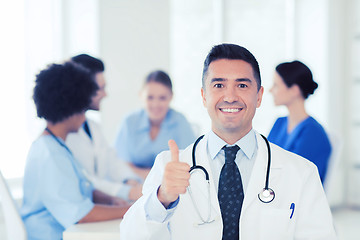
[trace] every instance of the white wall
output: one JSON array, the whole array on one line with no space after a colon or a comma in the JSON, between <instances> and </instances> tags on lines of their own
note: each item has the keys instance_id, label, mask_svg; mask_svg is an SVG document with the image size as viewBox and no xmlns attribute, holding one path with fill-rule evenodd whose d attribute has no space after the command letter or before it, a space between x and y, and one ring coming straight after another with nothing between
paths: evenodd
<instances>
[{"instance_id":1,"label":"white wall","mask_svg":"<svg viewBox=\"0 0 360 240\"><path fill-rule=\"evenodd\" d=\"M329 47L328 31L329 27L328 22L328 0L320 0L316 1L308 0L297 0L295 3L296 10L295 19L295 26L296 30L295 35L295 57L304 62L312 71L314 79L319 85L319 86L314 95L310 96L306 102L306 106L309 114L313 116L327 129L329 125L328 120L328 91L329 93L328 57L330 56Z\"/></svg>"},{"instance_id":2,"label":"white wall","mask_svg":"<svg viewBox=\"0 0 360 240\"><path fill-rule=\"evenodd\" d=\"M208 52L214 44L216 36L214 34L215 19L213 13L213 1L201 0L197 1L187 0L181 1L171 0L171 48L171 69L174 85L174 97L173 104L176 109L184 114L192 124L196 126L198 135L207 131L210 129L210 120L206 110L203 106L201 96L201 85L203 62Z\"/></svg>"},{"instance_id":3,"label":"white wall","mask_svg":"<svg viewBox=\"0 0 360 240\"><path fill-rule=\"evenodd\" d=\"M346 59L346 38L345 36L347 23L346 18L346 1L338 0L330 0L328 3L327 15L328 27L328 34L327 32L328 45L327 52L330 54L327 60L328 68L327 70L328 78L327 105L329 106L327 122L328 122L328 128L339 137L342 145L340 158L336 173L337 177L335 179L336 183L334 193L332 196L332 201L334 205L338 205L346 201L348 189L345 179L349 157L346 154L346 148L345 146L349 144L347 135L345 133L345 125L348 111L346 102L347 96L347 90L349 86L347 82L348 77L347 75L345 59Z\"/></svg>"},{"instance_id":4,"label":"white wall","mask_svg":"<svg viewBox=\"0 0 360 240\"><path fill-rule=\"evenodd\" d=\"M1 111L1 119L0 130L1 134L0 143L1 148L0 155L0 168L7 178L22 177L28 150L33 140L39 136L44 128L45 122L37 118L34 104L32 98L35 76L50 63L60 62L73 55L84 51L95 55L98 51L98 29L97 0L55 0L51 1L43 0L28 0L22 1L0 2L0 22L3 36L0 40L1 63L0 63L2 74L1 82L4 90L0 97Z\"/></svg>"},{"instance_id":5,"label":"white wall","mask_svg":"<svg viewBox=\"0 0 360 240\"><path fill-rule=\"evenodd\" d=\"M37 119L34 105L32 99L32 91L34 84L35 75L50 62L56 61L62 58L61 33L61 27L60 16L62 9L60 1L34 0L14 1L9 2L1 1L0 6L0 28L2 32L2 37L0 38L1 66L1 80L3 92L0 98L1 119L0 126L1 137L0 142L1 149L0 154L0 167L5 177L13 178L22 177L27 153L31 143L38 135L43 127L43 122Z\"/></svg>"},{"instance_id":6,"label":"white wall","mask_svg":"<svg viewBox=\"0 0 360 240\"><path fill-rule=\"evenodd\" d=\"M17 148L19 144L29 146L29 141L25 138L18 138L25 132L27 132L26 124L25 95L24 79L25 57L23 54L24 48L24 5L17 2L5 3L0 1L0 28L2 32L2 36L0 39L0 50L2 57L0 58L2 95L0 93L0 107L1 111L0 124L0 133L1 131L0 144L1 148L0 153L0 169L4 175L13 177L23 173L13 169L8 169L8 166L15 166L21 162L21 158L26 157L26 150L22 149L20 152ZM12 26L7 23L12 21ZM13 116L16 116L15 120Z\"/></svg>"},{"instance_id":7,"label":"white wall","mask_svg":"<svg viewBox=\"0 0 360 240\"><path fill-rule=\"evenodd\" d=\"M102 126L105 134L111 143L115 137L115 131L125 114L127 114L141 107L140 99L138 96L144 80L147 74L151 71L157 69L162 69L168 72L170 67L169 34L170 29L169 20L169 4L167 0L134 0L132 1L99 1L100 29L100 52L101 58L105 61L108 97L103 101L102 108Z\"/></svg>"},{"instance_id":8,"label":"white wall","mask_svg":"<svg viewBox=\"0 0 360 240\"><path fill-rule=\"evenodd\" d=\"M360 186L360 161L359 140L358 140L360 132L360 116L359 112L360 102L359 92L360 88L360 72L359 68L360 64L360 0L347 0L344 4L345 14L345 27L342 32L344 36L345 50L345 56L343 64L345 72L343 76L345 81L341 82L344 87L345 94L345 103L343 106L346 118L345 119L345 131L346 141L344 146L346 163L346 180L345 184L347 187L347 201L349 205L356 207L360 207L360 194L359 190Z\"/></svg>"},{"instance_id":9,"label":"white wall","mask_svg":"<svg viewBox=\"0 0 360 240\"><path fill-rule=\"evenodd\" d=\"M63 8L62 15L61 13L63 26L62 27L62 38L63 53L65 57L69 58L75 55L83 53L87 53L95 56L99 56L100 41L99 24L99 11L98 0L61 0Z\"/></svg>"}]
</instances>

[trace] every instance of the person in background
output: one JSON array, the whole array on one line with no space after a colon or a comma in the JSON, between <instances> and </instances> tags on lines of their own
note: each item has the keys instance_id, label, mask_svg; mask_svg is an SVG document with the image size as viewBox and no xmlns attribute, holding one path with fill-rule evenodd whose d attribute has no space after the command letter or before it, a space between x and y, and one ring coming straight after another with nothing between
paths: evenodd
<instances>
[{"instance_id":1,"label":"person in background","mask_svg":"<svg viewBox=\"0 0 360 240\"><path fill-rule=\"evenodd\" d=\"M79 223L91 222L121 218L130 206L127 202L119 198L113 197L95 189L91 183L85 177L81 166L65 143L67 135L78 130L85 120L85 112L91 102L91 98L95 95L98 88L89 71L79 65L69 62L61 64L51 64L37 75L33 95L38 117L46 119L46 128L42 133L33 143L28 154L24 176L24 183L23 188L24 192L23 203L20 212L26 228L29 240L35 240L62 239L62 234L65 229L74 224Z\"/></svg>"},{"instance_id":2,"label":"person in background","mask_svg":"<svg viewBox=\"0 0 360 240\"><path fill-rule=\"evenodd\" d=\"M327 135L323 127L312 117L308 114L305 108L305 100L314 92L318 85L313 79L312 72L306 65L299 61L285 62L278 65L273 78L274 83L270 91L274 98L275 106L284 105L288 109L289 115L285 117L278 118L272 128L268 137L270 141L287 150L295 153L311 161L317 166L322 183L323 183L326 176L328 163L331 152L331 146Z\"/></svg>"},{"instance_id":3,"label":"person in background","mask_svg":"<svg viewBox=\"0 0 360 240\"><path fill-rule=\"evenodd\" d=\"M145 108L132 113L126 117L123 121L116 138L115 145L116 150L119 157L128 161L135 171L145 178L153 165L156 155L161 152L168 149L167 143L169 139L175 139L181 149L192 143L195 137L190 124L182 114L170 108L169 106L173 96L172 87L172 83L168 74L159 70L150 73L146 78L142 92Z\"/></svg>"},{"instance_id":4,"label":"person in background","mask_svg":"<svg viewBox=\"0 0 360 240\"><path fill-rule=\"evenodd\" d=\"M135 174L125 161L118 158L114 149L110 147L102 133L100 126L95 122L87 117L79 131L75 133L70 133L67 138L66 142L73 154L87 172L87 176L94 185L94 187L108 194L122 198L129 201L133 201L137 199L141 196L142 178ZM89 70L93 76L98 87L96 94L92 97L89 110L99 111L102 99L107 95L105 89L106 83L104 75L105 67L103 61L86 54L81 54L71 58L72 61L81 65Z\"/></svg>"}]
</instances>

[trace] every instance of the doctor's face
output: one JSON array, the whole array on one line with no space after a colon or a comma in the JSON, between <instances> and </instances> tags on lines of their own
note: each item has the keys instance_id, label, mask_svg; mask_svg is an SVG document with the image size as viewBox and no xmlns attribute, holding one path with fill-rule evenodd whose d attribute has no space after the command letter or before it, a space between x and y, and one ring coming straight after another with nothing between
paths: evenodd
<instances>
[{"instance_id":1,"label":"doctor's face","mask_svg":"<svg viewBox=\"0 0 360 240\"><path fill-rule=\"evenodd\" d=\"M239 134L239 139L248 133L252 127L252 122L256 109L260 106L263 93L263 86L257 91L257 83L253 73L253 70L250 64L242 60L219 59L210 63L204 87L201 91L204 106L206 107L212 122L212 130L220 137L224 134Z\"/></svg>"}]
</instances>

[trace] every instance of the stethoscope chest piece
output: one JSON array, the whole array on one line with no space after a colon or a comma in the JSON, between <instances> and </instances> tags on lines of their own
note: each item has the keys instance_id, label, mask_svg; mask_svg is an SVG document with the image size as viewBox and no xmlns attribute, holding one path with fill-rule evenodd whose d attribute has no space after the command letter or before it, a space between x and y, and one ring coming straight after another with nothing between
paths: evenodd
<instances>
[{"instance_id":1,"label":"stethoscope chest piece","mask_svg":"<svg viewBox=\"0 0 360 240\"><path fill-rule=\"evenodd\" d=\"M274 192L271 188L263 188L263 189L258 195L259 200L264 203L269 203L273 201L275 197L275 193Z\"/></svg>"}]
</instances>

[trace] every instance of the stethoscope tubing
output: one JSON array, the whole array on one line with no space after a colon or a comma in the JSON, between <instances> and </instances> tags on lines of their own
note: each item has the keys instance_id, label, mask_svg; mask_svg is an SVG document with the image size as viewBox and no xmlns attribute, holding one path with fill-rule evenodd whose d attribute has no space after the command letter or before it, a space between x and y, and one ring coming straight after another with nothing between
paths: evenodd
<instances>
[{"instance_id":1,"label":"stethoscope tubing","mask_svg":"<svg viewBox=\"0 0 360 240\"><path fill-rule=\"evenodd\" d=\"M261 202L268 203L274 200L275 194L273 190L269 188L269 181L271 162L271 151L269 142L265 136L261 134L260 134L266 143L267 148L268 152L268 161L267 165L265 183L265 187L261 193L259 194L259 198ZM203 166L197 165L196 164L196 159L195 154L196 148L201 139L203 139L204 135L203 135L199 137L195 142L192 149L192 162L193 164L189 171L191 173L193 170L198 169L202 170L205 175L206 180L209 181L209 175L207 171ZM260 195L267 191L268 191L274 196L269 200L265 200L260 197Z\"/></svg>"},{"instance_id":2,"label":"stethoscope tubing","mask_svg":"<svg viewBox=\"0 0 360 240\"><path fill-rule=\"evenodd\" d=\"M209 181L209 175L207 171L203 166L197 165L196 164L195 151L197 146L200 141L204 136L203 134L202 136L201 136L196 140L192 149L192 159L193 165L190 169L189 171L190 173L194 170L196 169L200 169L204 172L206 180Z\"/></svg>"},{"instance_id":3,"label":"stethoscope tubing","mask_svg":"<svg viewBox=\"0 0 360 240\"><path fill-rule=\"evenodd\" d=\"M189 171L190 175L191 174L193 170L197 170L198 169L202 171L205 175L206 180L207 184L209 200L208 211L209 213L206 220L203 218L199 211L198 206L196 202L193 198L191 189L190 184L187 188L189 194L194 206L197 213L202 222L197 225L202 225L204 224L213 222L215 220L210 220L211 218L211 211L210 188L209 175L207 171L203 166L197 165L196 164L196 159L195 154L196 148L199 142L203 139L204 135L201 135L195 142L192 149L192 162L193 164ZM259 200L264 203L269 203L273 201L275 196L275 194L273 190L269 188L269 180L271 160L271 154L270 145L266 137L261 134L260 134L265 141L267 146L268 152L268 161L266 173L265 187L258 195ZM266 191L267 195L264 194Z\"/></svg>"},{"instance_id":4,"label":"stethoscope tubing","mask_svg":"<svg viewBox=\"0 0 360 240\"><path fill-rule=\"evenodd\" d=\"M267 146L268 154L268 161L266 175L265 186L265 190L268 190L269 189L268 185L269 187L269 177L270 173L271 159L271 153L269 141L267 139L264 135L260 134L265 141Z\"/></svg>"}]
</instances>

